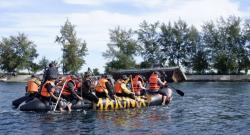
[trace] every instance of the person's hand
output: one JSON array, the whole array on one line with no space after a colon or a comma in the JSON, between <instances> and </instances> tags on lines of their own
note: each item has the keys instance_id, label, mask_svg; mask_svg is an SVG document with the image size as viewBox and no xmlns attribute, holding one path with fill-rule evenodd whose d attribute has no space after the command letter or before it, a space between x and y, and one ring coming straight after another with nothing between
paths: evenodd
<instances>
[{"instance_id":1,"label":"person's hand","mask_svg":"<svg viewBox=\"0 0 250 135\"><path fill-rule=\"evenodd\" d=\"M81 97L79 97L79 100L83 100L83 98Z\"/></svg>"},{"instance_id":2,"label":"person's hand","mask_svg":"<svg viewBox=\"0 0 250 135\"><path fill-rule=\"evenodd\" d=\"M58 100L59 98L55 96L55 98L54 96L55 100Z\"/></svg>"},{"instance_id":3,"label":"person's hand","mask_svg":"<svg viewBox=\"0 0 250 135\"><path fill-rule=\"evenodd\" d=\"M106 89L104 89L104 91L107 95L108 94L108 90Z\"/></svg>"}]
</instances>

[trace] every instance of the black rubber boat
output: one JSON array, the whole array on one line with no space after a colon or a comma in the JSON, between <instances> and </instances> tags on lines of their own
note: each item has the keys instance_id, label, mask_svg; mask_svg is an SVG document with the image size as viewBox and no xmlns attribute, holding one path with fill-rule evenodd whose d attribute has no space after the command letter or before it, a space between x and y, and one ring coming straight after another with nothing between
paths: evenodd
<instances>
[{"instance_id":1,"label":"black rubber boat","mask_svg":"<svg viewBox=\"0 0 250 135\"><path fill-rule=\"evenodd\" d=\"M73 103L72 108L72 110L80 110L78 109L86 110L90 109L99 110L115 110L133 108L140 108L144 107L162 105L162 99L163 101L162 95L158 94L153 95L149 95L149 94L143 97L137 97L136 100L126 97L117 97L113 100L108 98L98 98L93 94L90 93L89 95L85 96L85 99L89 99L87 100L79 101L75 103ZM50 103L47 101L43 101L39 98L35 97L31 98L27 96L24 96L20 98L13 101L12 103L16 108L19 107L21 111L32 111L41 112L52 111L55 105ZM164 105L168 105L171 101L167 101Z\"/></svg>"}]
</instances>

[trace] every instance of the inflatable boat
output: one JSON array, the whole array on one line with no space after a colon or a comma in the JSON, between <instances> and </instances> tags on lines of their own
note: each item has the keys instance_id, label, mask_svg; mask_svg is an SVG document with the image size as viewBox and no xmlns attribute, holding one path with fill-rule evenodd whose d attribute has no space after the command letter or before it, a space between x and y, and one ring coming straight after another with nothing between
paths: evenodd
<instances>
[{"instance_id":1,"label":"inflatable boat","mask_svg":"<svg viewBox=\"0 0 250 135\"><path fill-rule=\"evenodd\" d=\"M88 100L78 101L72 104L72 110L86 110L90 109L99 110L115 110L133 108L138 108L151 106L162 105L162 99L163 101L162 95L158 94L150 95L149 94L142 97L140 96L136 97L136 99L132 99L128 97L116 97L115 99L103 98L97 98L94 94L90 94L84 97L84 98ZM37 97L33 97L25 96L20 98L13 101L12 103L14 107L18 108L22 111L30 111L43 112L52 111L55 106L56 105L52 103L47 101L43 101L43 100ZM165 105L169 105L170 101L166 101Z\"/></svg>"}]
</instances>

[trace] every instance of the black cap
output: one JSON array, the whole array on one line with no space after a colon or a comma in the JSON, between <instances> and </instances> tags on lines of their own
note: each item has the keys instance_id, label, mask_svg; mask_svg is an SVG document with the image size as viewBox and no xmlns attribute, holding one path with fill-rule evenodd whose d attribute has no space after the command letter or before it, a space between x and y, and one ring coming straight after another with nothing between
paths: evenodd
<instances>
[{"instance_id":1,"label":"black cap","mask_svg":"<svg viewBox=\"0 0 250 135\"><path fill-rule=\"evenodd\" d=\"M34 78L39 78L38 75L34 74L32 74L31 77Z\"/></svg>"},{"instance_id":2,"label":"black cap","mask_svg":"<svg viewBox=\"0 0 250 135\"><path fill-rule=\"evenodd\" d=\"M53 62L49 63L49 67L55 67L56 65L55 61L51 61Z\"/></svg>"},{"instance_id":3,"label":"black cap","mask_svg":"<svg viewBox=\"0 0 250 135\"><path fill-rule=\"evenodd\" d=\"M125 80L129 79L128 78L126 75L122 75L122 79Z\"/></svg>"},{"instance_id":4,"label":"black cap","mask_svg":"<svg viewBox=\"0 0 250 135\"><path fill-rule=\"evenodd\" d=\"M100 77L104 78L108 78L108 75L106 74L104 74Z\"/></svg>"},{"instance_id":5,"label":"black cap","mask_svg":"<svg viewBox=\"0 0 250 135\"><path fill-rule=\"evenodd\" d=\"M88 72L85 72L84 75L84 77L88 77L92 75Z\"/></svg>"}]
</instances>

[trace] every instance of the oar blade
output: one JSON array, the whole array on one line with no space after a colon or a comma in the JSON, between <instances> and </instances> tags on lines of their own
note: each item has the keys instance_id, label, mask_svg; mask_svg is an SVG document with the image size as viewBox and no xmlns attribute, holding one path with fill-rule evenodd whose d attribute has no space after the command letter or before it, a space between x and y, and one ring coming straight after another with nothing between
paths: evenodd
<instances>
[{"instance_id":1,"label":"oar blade","mask_svg":"<svg viewBox=\"0 0 250 135\"><path fill-rule=\"evenodd\" d=\"M176 89L175 89L177 93L181 96L184 96L184 92L180 90Z\"/></svg>"}]
</instances>

